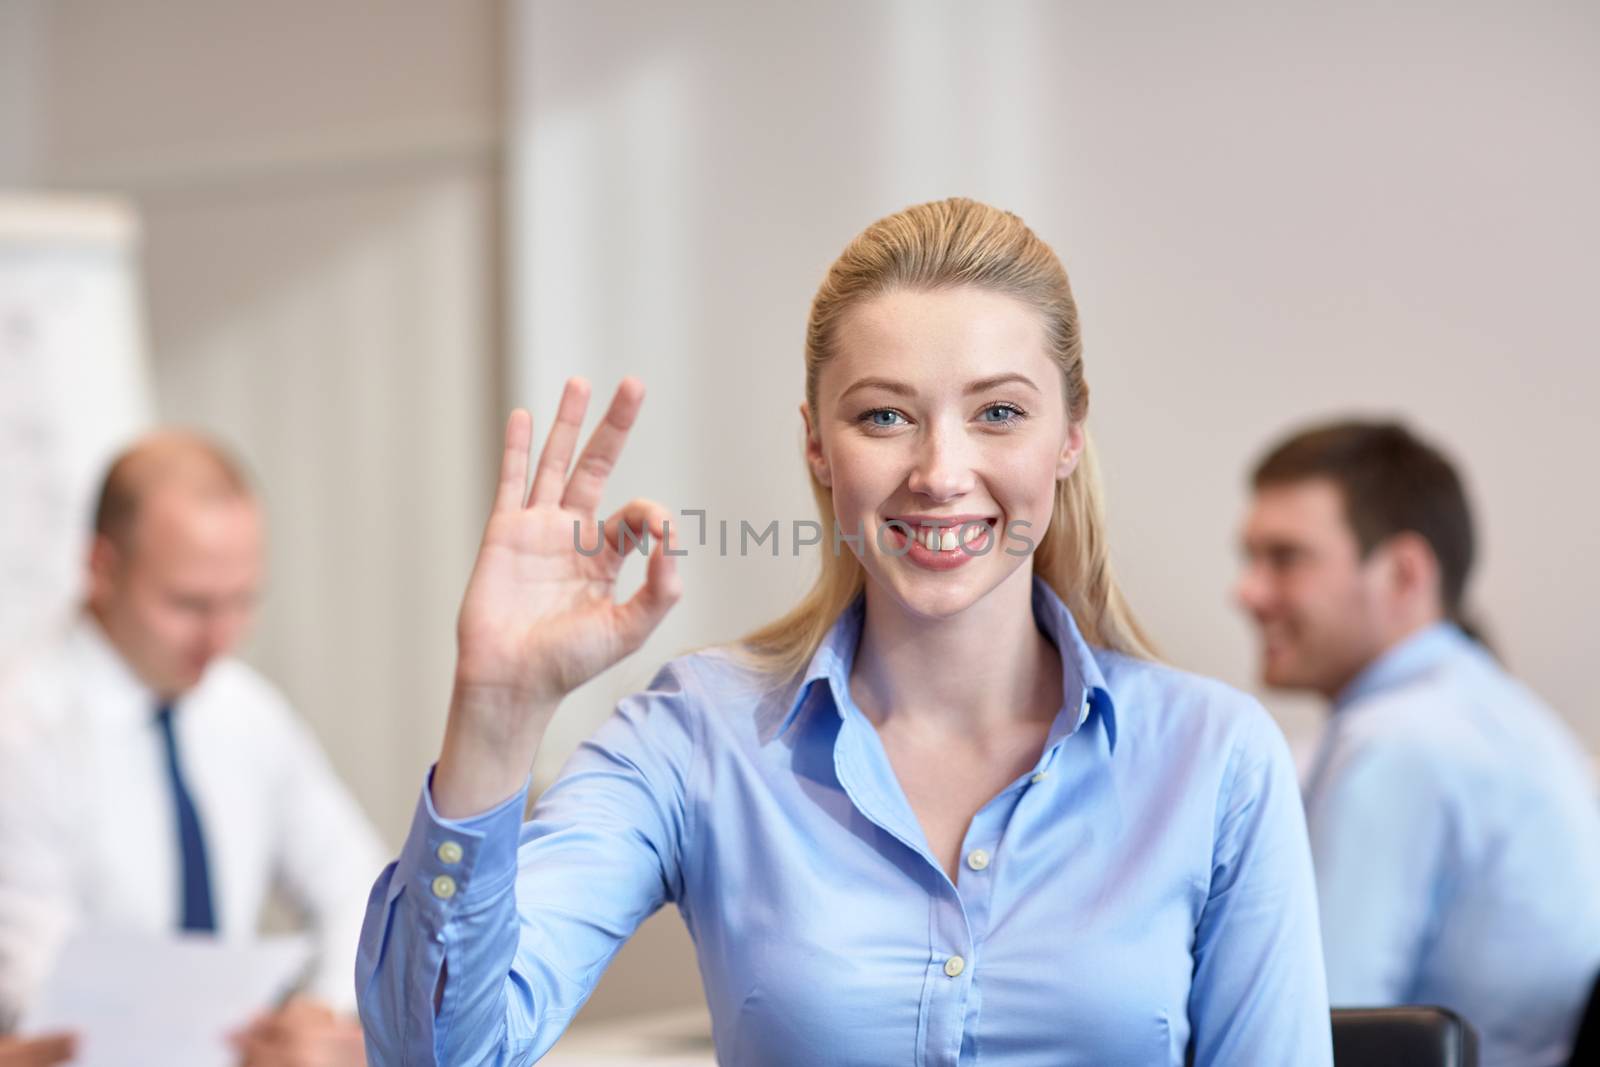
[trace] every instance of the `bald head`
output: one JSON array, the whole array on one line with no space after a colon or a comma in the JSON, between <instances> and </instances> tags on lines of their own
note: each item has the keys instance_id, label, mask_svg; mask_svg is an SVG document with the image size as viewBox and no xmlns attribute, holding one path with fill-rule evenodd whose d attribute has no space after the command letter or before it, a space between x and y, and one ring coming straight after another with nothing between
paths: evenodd
<instances>
[{"instance_id":1,"label":"bald head","mask_svg":"<svg viewBox=\"0 0 1600 1067\"><path fill-rule=\"evenodd\" d=\"M174 698L198 683L210 661L234 648L252 617L261 570L262 540L259 508L239 465L216 443L187 431L162 431L143 438L117 458L107 474L96 509L94 542L90 557L89 609L129 666L161 697Z\"/></svg>"},{"instance_id":2,"label":"bald head","mask_svg":"<svg viewBox=\"0 0 1600 1067\"><path fill-rule=\"evenodd\" d=\"M197 502L228 502L253 496L239 464L218 443L193 432L174 429L154 432L140 439L117 457L105 476L95 514L95 533L125 547L129 547L141 507L155 492L162 491L188 497Z\"/></svg>"}]
</instances>

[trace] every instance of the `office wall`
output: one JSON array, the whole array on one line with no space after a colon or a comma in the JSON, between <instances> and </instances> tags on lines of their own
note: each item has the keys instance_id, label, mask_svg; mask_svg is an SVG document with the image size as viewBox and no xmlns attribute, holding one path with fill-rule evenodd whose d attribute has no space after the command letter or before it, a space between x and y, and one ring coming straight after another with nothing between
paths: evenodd
<instances>
[{"instance_id":1,"label":"office wall","mask_svg":"<svg viewBox=\"0 0 1600 1067\"><path fill-rule=\"evenodd\" d=\"M409 819L422 772L437 750L453 660L453 618L492 488L498 441L500 6L490 0L337 4L134 0L119 3L7 0L0 64L7 87L0 184L121 193L140 212L156 407L160 418L210 429L237 449L262 484L270 524L269 585L257 632L244 653L288 691L375 822L396 848Z\"/></svg>"},{"instance_id":2,"label":"office wall","mask_svg":"<svg viewBox=\"0 0 1600 1067\"><path fill-rule=\"evenodd\" d=\"M810 297L831 259L866 222L913 202L964 193L1016 210L1063 255L1080 300L1116 562L1132 600L1172 662L1254 688L1254 653L1248 628L1229 600L1247 467L1270 438L1307 419L1342 413L1400 415L1447 446L1466 469L1483 528L1483 562L1471 595L1511 664L1600 751L1588 609L1600 592L1600 518L1589 460L1600 379L1591 309L1600 240L1600 12L1560 3L1338 6L890 2L553 4L524 0L514 6L510 157L512 394L546 427L565 375L588 374L602 399L625 372L641 376L650 393L611 490L616 502L641 494L737 523L812 517L800 456L801 332ZM718 558L714 540L682 562L687 595L646 649L571 698L539 762L541 780L616 701L680 648L733 637L791 604L815 570L812 559ZM1305 745L1318 723L1310 702L1262 694L1295 743ZM665 943L638 967L676 976L688 967ZM657 977L658 1003L694 994Z\"/></svg>"},{"instance_id":3,"label":"office wall","mask_svg":"<svg viewBox=\"0 0 1600 1067\"><path fill-rule=\"evenodd\" d=\"M37 46L40 38L43 0L8 0L0 5L0 177L7 185L26 185L34 167L38 93Z\"/></svg>"},{"instance_id":4,"label":"office wall","mask_svg":"<svg viewBox=\"0 0 1600 1067\"><path fill-rule=\"evenodd\" d=\"M618 501L638 493L752 522L810 515L799 451L800 337L808 302L831 257L868 221L909 203L961 193L1015 209L1063 255L1080 299L1117 563L1135 604L1173 661L1251 687L1254 655L1246 626L1228 601L1246 466L1272 436L1308 418L1347 412L1400 415L1445 444L1468 471L1486 542L1473 597L1512 663L1600 749L1600 716L1586 667L1585 608L1598 592L1600 520L1586 458L1600 378L1589 308L1600 220L1592 190L1600 173L1600 14L1567 4L1457 5L1450 15L1360 5L1335 11L1165 5L818 3L777 9L716 3L566 5L519 3L512 124L512 392L546 419L567 373L589 373L603 394L626 372L643 377L651 395L613 488ZM686 560L688 594L661 638L578 709L585 719L678 646L733 636L788 604L812 572L812 560L719 560L712 551ZM1313 725L1302 704L1269 699L1293 734Z\"/></svg>"},{"instance_id":5,"label":"office wall","mask_svg":"<svg viewBox=\"0 0 1600 1067\"><path fill-rule=\"evenodd\" d=\"M735 524L810 517L799 452L800 334L811 293L834 254L868 221L910 203L961 192L1017 210L1063 254L1081 301L1116 558L1132 599L1174 662L1252 686L1249 632L1227 601L1246 465L1267 438L1307 417L1345 411L1401 414L1444 441L1468 468L1486 536L1475 596L1512 664L1600 750L1600 712L1585 674L1600 528L1587 459L1600 373L1588 311L1600 238L1600 73L1592 5L1471 3L1437 11L1249 5L845 2L773 4L389 0L383 3L7 0L0 4L0 183L124 192L142 210L157 403L166 417L212 428L237 445L265 483L272 525L272 590L249 656L288 688L392 844L405 828L421 770L436 750L451 659L451 621L489 497L500 417L510 401L532 405L542 432L563 376L587 373L604 394L625 372L641 375L651 391L611 497L652 496ZM810 580L811 561L693 553L684 563L688 594L647 648L575 696L558 719L537 771L545 782L581 735L677 650L734 636L789 605ZM670 914L652 921L611 968L592 1015L691 1002L698 996L687 940ZM1292 738L1305 739L1317 722L1310 704L1265 695Z\"/></svg>"}]
</instances>

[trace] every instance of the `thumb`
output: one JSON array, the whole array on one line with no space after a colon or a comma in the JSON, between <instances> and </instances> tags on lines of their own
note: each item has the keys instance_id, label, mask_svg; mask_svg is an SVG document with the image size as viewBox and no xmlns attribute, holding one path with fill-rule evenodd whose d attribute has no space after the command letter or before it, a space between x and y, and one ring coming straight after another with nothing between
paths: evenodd
<instances>
[{"instance_id":1,"label":"thumb","mask_svg":"<svg viewBox=\"0 0 1600 1067\"><path fill-rule=\"evenodd\" d=\"M677 568L677 557L667 551L679 547L678 533L670 528L670 516L664 507L649 501L635 501L621 509L618 515L631 526L643 526L649 529L654 541L648 560L645 582L629 600L617 606L614 611L618 632L630 649L637 649L682 596L682 584Z\"/></svg>"}]
</instances>

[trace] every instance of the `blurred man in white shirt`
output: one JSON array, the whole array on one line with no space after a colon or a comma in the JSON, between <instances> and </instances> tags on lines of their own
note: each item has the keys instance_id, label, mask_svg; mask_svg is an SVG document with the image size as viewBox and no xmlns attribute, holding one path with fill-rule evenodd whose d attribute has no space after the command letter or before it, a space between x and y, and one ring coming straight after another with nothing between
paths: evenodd
<instances>
[{"instance_id":1,"label":"blurred man in white shirt","mask_svg":"<svg viewBox=\"0 0 1600 1067\"><path fill-rule=\"evenodd\" d=\"M261 509L238 469L214 444L193 435L169 432L150 436L119 458L108 475L98 504L85 610L64 635L0 677L0 1011L13 1023L37 995L66 936L81 926L157 932L212 932L228 940L255 936L267 896L276 887L290 898L316 932L317 968L299 997L246 1026L235 1040L250 1067L362 1063L360 1030L352 1015L354 955L368 887L387 853L282 695L259 674L229 655L252 619L263 566Z\"/></svg>"}]
</instances>

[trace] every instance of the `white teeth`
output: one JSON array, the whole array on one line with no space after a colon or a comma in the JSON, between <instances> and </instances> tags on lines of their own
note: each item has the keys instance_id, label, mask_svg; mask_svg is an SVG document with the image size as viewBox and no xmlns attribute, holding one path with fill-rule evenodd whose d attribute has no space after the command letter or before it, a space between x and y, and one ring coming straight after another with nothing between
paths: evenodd
<instances>
[{"instance_id":1,"label":"white teeth","mask_svg":"<svg viewBox=\"0 0 1600 1067\"><path fill-rule=\"evenodd\" d=\"M908 532L909 539L915 541L931 552L952 552L964 544L970 545L978 541L986 533L986 523L972 522L959 527L952 526L940 527L918 527Z\"/></svg>"},{"instance_id":2,"label":"white teeth","mask_svg":"<svg viewBox=\"0 0 1600 1067\"><path fill-rule=\"evenodd\" d=\"M964 528L950 527L937 528L923 527L911 531L909 537L928 550L934 552L953 552L963 544L971 544L978 540L985 531L982 525L972 524Z\"/></svg>"}]
</instances>

